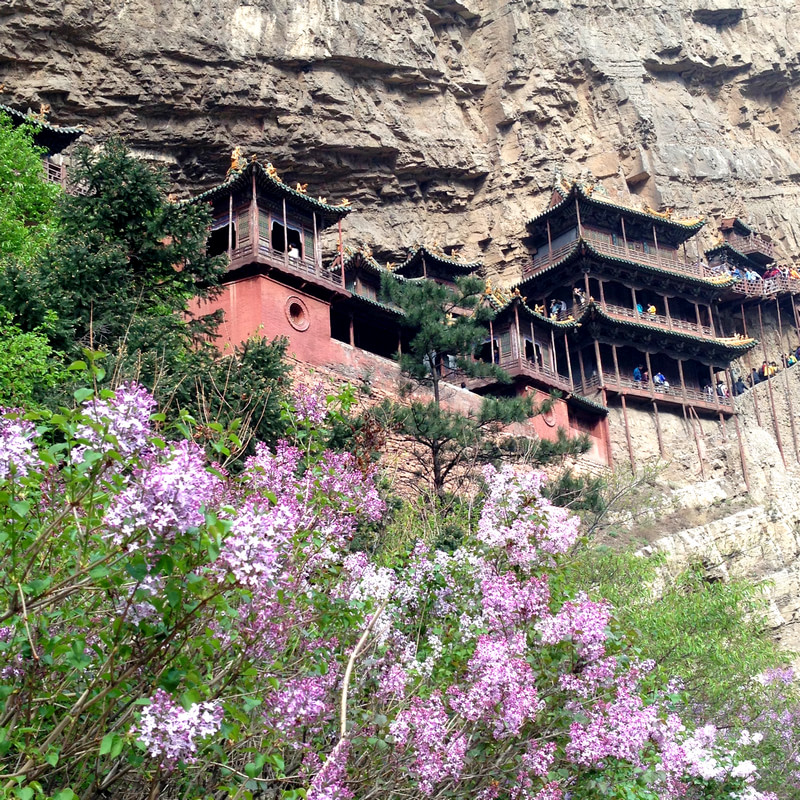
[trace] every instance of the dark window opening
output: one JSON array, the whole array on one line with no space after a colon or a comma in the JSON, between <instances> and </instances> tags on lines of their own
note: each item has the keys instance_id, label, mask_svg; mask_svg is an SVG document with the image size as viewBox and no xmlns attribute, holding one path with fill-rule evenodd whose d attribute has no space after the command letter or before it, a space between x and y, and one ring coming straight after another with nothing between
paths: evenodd
<instances>
[{"instance_id":1,"label":"dark window opening","mask_svg":"<svg viewBox=\"0 0 800 800\"><path fill-rule=\"evenodd\" d=\"M271 243L272 249L281 253L285 252L285 245L288 245L288 252L289 256L298 259L302 257L302 244L301 233L299 230L289 227L286 233L283 224L273 220L271 232Z\"/></svg>"},{"instance_id":2,"label":"dark window opening","mask_svg":"<svg viewBox=\"0 0 800 800\"><path fill-rule=\"evenodd\" d=\"M207 252L208 256L213 257L227 253L229 245L229 228L226 226L212 231L207 242ZM236 231L234 227L232 233L232 248L236 248Z\"/></svg>"},{"instance_id":3,"label":"dark window opening","mask_svg":"<svg viewBox=\"0 0 800 800\"><path fill-rule=\"evenodd\" d=\"M349 315L331 307L330 315L331 331L332 338L350 344L350 319Z\"/></svg>"}]
</instances>

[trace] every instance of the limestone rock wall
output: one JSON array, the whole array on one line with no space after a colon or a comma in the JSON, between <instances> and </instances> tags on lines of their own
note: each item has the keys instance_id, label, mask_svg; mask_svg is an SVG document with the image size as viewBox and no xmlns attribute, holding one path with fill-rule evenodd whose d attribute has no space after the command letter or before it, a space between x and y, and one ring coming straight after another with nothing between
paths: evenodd
<instances>
[{"instance_id":1,"label":"limestone rock wall","mask_svg":"<svg viewBox=\"0 0 800 800\"><path fill-rule=\"evenodd\" d=\"M166 163L186 190L206 187L222 178L232 145L271 159L288 181L301 181L328 198L349 197L359 211L348 222L348 238L375 245L377 255L394 257L414 240L465 245L467 255L484 257L491 268L515 277L526 255L520 240L525 219L543 206L556 167L574 175L590 171L618 196L632 195L691 214L743 213L781 242L784 256L796 256L800 239L800 155L797 144L800 68L800 8L791 0L763 4L745 0L493 0L203 0L9 0L1 5L0 100L24 107L50 102L56 122L87 125L96 139L122 133L143 154Z\"/></svg>"}]
</instances>

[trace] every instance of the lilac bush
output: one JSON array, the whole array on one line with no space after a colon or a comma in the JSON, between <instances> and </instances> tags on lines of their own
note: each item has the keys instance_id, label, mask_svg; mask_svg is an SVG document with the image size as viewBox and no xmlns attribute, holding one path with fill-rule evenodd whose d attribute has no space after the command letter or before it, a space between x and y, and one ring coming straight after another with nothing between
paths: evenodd
<instances>
[{"instance_id":1,"label":"lilac bush","mask_svg":"<svg viewBox=\"0 0 800 800\"><path fill-rule=\"evenodd\" d=\"M223 472L190 440L169 441L153 428L153 402L140 387L126 386L68 415L38 418L38 435L31 421L6 417L5 481L14 481L16 493L1 494L0 573L0 761L7 787L36 787L63 800L65 787L81 795L246 797L263 790L284 800L404 797L460 797L556 800L602 797L767 799L761 787L765 736L755 730L738 739L680 717L671 687L653 684L651 663L634 651L617 626L613 607L601 598L570 592L559 576L579 536L579 521L542 497L543 474L487 467L485 498L475 527L452 554L419 545L383 563L351 548L358 525L375 524L385 511L372 469L347 453L328 452L321 443L331 408L321 394L298 389L297 407L285 412L294 425L293 439L270 448L260 443L237 476ZM786 715L763 723L788 732L796 722Z\"/></svg>"}]
</instances>

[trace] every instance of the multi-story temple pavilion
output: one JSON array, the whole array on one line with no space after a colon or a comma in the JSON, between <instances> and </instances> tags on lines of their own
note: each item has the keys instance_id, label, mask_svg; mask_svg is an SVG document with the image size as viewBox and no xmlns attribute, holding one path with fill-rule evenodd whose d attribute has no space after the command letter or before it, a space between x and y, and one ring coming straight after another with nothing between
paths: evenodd
<instances>
[{"instance_id":1,"label":"multi-story temple pavilion","mask_svg":"<svg viewBox=\"0 0 800 800\"><path fill-rule=\"evenodd\" d=\"M33 142L45 151L43 162L47 180L67 188L67 162L61 155L63 151L84 133L83 129L76 127L64 127L53 124L47 121L47 113L50 108L44 105L38 113L29 112L25 113L0 103L0 112L8 116L15 127L25 124L29 125L33 131Z\"/></svg>"}]
</instances>

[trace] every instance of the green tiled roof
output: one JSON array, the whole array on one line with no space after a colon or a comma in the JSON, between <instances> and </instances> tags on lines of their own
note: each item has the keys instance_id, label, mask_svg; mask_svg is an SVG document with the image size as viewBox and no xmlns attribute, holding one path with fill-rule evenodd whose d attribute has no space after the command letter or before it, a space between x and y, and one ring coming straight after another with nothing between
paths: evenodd
<instances>
[{"instance_id":1,"label":"green tiled roof","mask_svg":"<svg viewBox=\"0 0 800 800\"><path fill-rule=\"evenodd\" d=\"M518 303L520 309L535 321L545 323L549 326L559 330L571 329L577 327L579 320L553 320L546 314L541 314L530 308L520 295L513 295L505 302L501 302L495 294L488 295L490 304L498 315L512 306L515 301Z\"/></svg>"},{"instance_id":2,"label":"green tiled roof","mask_svg":"<svg viewBox=\"0 0 800 800\"><path fill-rule=\"evenodd\" d=\"M609 409L604 405L579 394L573 393L569 393L566 398L567 403L571 403L578 406L583 407L588 410L594 412L600 412L605 415L608 414Z\"/></svg>"},{"instance_id":3,"label":"green tiled roof","mask_svg":"<svg viewBox=\"0 0 800 800\"><path fill-rule=\"evenodd\" d=\"M61 134L75 138L85 133L85 130L79 127L60 126L38 119L36 115L24 113L18 110L4 104L0 104L0 111L4 112L19 122L26 122L57 134Z\"/></svg>"},{"instance_id":4,"label":"green tiled roof","mask_svg":"<svg viewBox=\"0 0 800 800\"><path fill-rule=\"evenodd\" d=\"M21 112L4 104L0 104L0 113L6 113L11 119L13 125L18 126L26 123L32 125L34 143L43 148L50 154L60 153L86 131L77 127L61 127L40 119L34 115Z\"/></svg>"},{"instance_id":5,"label":"green tiled roof","mask_svg":"<svg viewBox=\"0 0 800 800\"><path fill-rule=\"evenodd\" d=\"M700 343L709 346L714 346L737 353L743 353L757 345L757 340L751 339L740 342L730 339L711 339L689 333L648 325L644 322L617 318L604 312L599 304L595 301L589 301L580 318L581 322L590 315L595 316L609 323L651 332L655 331L670 338L678 339Z\"/></svg>"},{"instance_id":6,"label":"green tiled roof","mask_svg":"<svg viewBox=\"0 0 800 800\"><path fill-rule=\"evenodd\" d=\"M399 272L420 262L423 257L428 260L440 265L446 269L450 269L467 274L475 271L483 266L481 261L469 262L465 262L447 255L442 252L435 252L424 245L417 245L409 250L409 253L405 261L397 265L395 270Z\"/></svg>"},{"instance_id":7,"label":"green tiled roof","mask_svg":"<svg viewBox=\"0 0 800 800\"><path fill-rule=\"evenodd\" d=\"M588 187L583 182L573 181L566 186L559 184L555 186L555 190L561 195L562 200L529 219L526 225L531 225L545 218L561 207L568 201L577 196L586 201L613 208L618 210L623 214L674 228L686 232L696 232L706 224L705 220L700 218L696 220L686 221L675 220L653 213L629 207L611 199L594 192L592 187Z\"/></svg>"},{"instance_id":8,"label":"green tiled roof","mask_svg":"<svg viewBox=\"0 0 800 800\"><path fill-rule=\"evenodd\" d=\"M208 201L227 194L232 190L247 188L254 172L258 186L265 189L270 193L286 199L295 205L309 212L317 212L330 219L337 220L342 218L351 211L351 206L342 204L334 205L315 198L284 183L275 175L271 174L260 162L251 160L245 167L237 171L232 171L224 182L192 198L191 202Z\"/></svg>"}]
</instances>

